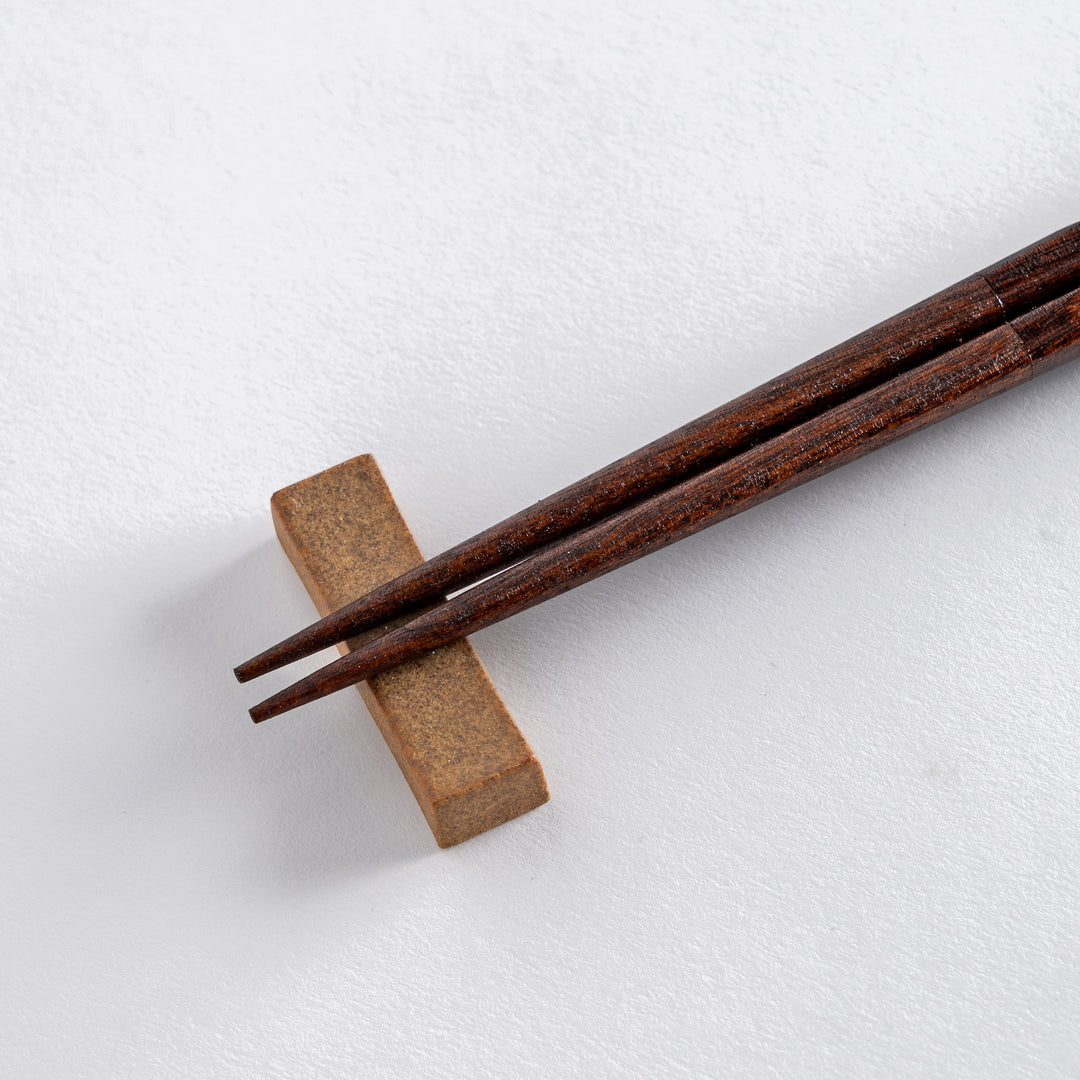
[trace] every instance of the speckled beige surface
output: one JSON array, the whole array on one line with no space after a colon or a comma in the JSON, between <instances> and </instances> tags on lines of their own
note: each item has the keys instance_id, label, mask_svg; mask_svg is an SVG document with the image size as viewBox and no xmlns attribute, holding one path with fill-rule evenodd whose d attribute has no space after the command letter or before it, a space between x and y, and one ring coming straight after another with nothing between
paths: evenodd
<instances>
[{"instance_id":1,"label":"speckled beige surface","mask_svg":"<svg viewBox=\"0 0 1080 1080\"><path fill-rule=\"evenodd\" d=\"M361 694L402 770L440 846L452 846L543 804L549 798L542 768L509 713L468 641L460 641L359 685ZM422 556L373 457L364 454L275 493L271 501L274 520L279 539L322 616L422 561ZM360 639L338 645L344 654Z\"/></svg>"}]
</instances>

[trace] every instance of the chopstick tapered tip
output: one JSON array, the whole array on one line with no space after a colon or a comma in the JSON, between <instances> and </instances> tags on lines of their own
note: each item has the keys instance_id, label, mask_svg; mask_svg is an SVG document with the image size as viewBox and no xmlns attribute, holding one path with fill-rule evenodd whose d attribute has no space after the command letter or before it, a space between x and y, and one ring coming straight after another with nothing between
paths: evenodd
<instances>
[{"instance_id":1,"label":"chopstick tapered tip","mask_svg":"<svg viewBox=\"0 0 1080 1080\"><path fill-rule=\"evenodd\" d=\"M257 724L262 722L272 717L276 712L270 704L269 699L254 706L248 710L252 721Z\"/></svg>"},{"instance_id":2,"label":"chopstick tapered tip","mask_svg":"<svg viewBox=\"0 0 1080 1080\"><path fill-rule=\"evenodd\" d=\"M247 710L247 715L252 718L252 724L260 724L265 720L269 720L271 716L275 716L281 713L286 713L297 706L286 703L285 699L287 691L283 690L279 693L275 693L265 701L261 701Z\"/></svg>"},{"instance_id":3,"label":"chopstick tapered tip","mask_svg":"<svg viewBox=\"0 0 1080 1080\"><path fill-rule=\"evenodd\" d=\"M336 688L322 685L321 678L327 669L305 678L271 696L249 709L249 715L254 723L259 723L291 710L316 699Z\"/></svg>"},{"instance_id":4,"label":"chopstick tapered tip","mask_svg":"<svg viewBox=\"0 0 1080 1080\"><path fill-rule=\"evenodd\" d=\"M245 683L249 680L273 671L300 657L294 657L287 653L283 655L285 642L281 645L277 645L236 666L232 670L232 674L236 676L238 683Z\"/></svg>"},{"instance_id":5,"label":"chopstick tapered tip","mask_svg":"<svg viewBox=\"0 0 1080 1080\"><path fill-rule=\"evenodd\" d=\"M384 639L372 643L365 648L348 654L319 670L299 680L249 709L249 715L254 723L259 723L316 700L386 669L393 663L378 662L378 648L372 656L372 649Z\"/></svg>"},{"instance_id":6,"label":"chopstick tapered tip","mask_svg":"<svg viewBox=\"0 0 1080 1080\"><path fill-rule=\"evenodd\" d=\"M349 609L342 609L265 650L234 668L234 673L238 681L243 683L278 669L288 664L301 659L342 640L352 632L352 623L342 615Z\"/></svg>"}]
</instances>

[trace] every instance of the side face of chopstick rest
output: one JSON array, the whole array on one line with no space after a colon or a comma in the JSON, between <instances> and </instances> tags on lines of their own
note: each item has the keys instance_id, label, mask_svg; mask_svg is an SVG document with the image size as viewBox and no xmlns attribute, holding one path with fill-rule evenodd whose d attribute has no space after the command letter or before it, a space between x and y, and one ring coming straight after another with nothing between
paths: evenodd
<instances>
[{"instance_id":1,"label":"side face of chopstick rest","mask_svg":"<svg viewBox=\"0 0 1080 1080\"><path fill-rule=\"evenodd\" d=\"M419 609L611 514L670 487L693 474L743 452L820 413L927 360L1080 283L1080 224L1068 227L933 296L522 511L375 590L235 668L238 679L246 681L362 631Z\"/></svg>"}]
</instances>

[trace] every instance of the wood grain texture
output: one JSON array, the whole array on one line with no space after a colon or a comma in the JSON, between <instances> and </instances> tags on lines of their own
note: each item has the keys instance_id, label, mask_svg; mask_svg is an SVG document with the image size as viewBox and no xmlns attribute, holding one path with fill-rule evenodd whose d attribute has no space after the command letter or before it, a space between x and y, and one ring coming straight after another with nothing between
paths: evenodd
<instances>
[{"instance_id":1,"label":"wood grain texture","mask_svg":"<svg viewBox=\"0 0 1080 1080\"><path fill-rule=\"evenodd\" d=\"M1080 352L1080 289L1023 316L1019 331L1010 323L996 327L785 432L563 540L372 641L353 654L301 680L250 711L257 722L317 698L554 597L686 537L1024 382L1051 365L1058 355L1075 356Z\"/></svg>"},{"instance_id":2,"label":"wood grain texture","mask_svg":"<svg viewBox=\"0 0 1080 1080\"><path fill-rule=\"evenodd\" d=\"M360 692L410 786L440 847L451 846L543 804L549 797L541 765L511 717L468 641L461 640L360 684ZM423 560L373 457L363 455L279 491L272 498L273 517L280 541L321 614L326 612ZM360 637L338 645L345 657L364 644Z\"/></svg>"},{"instance_id":3,"label":"wood grain texture","mask_svg":"<svg viewBox=\"0 0 1080 1080\"><path fill-rule=\"evenodd\" d=\"M1049 236L995 264L983 272L983 276L1000 300L1006 318L1012 318L1080 286L1080 224L1073 224Z\"/></svg>"},{"instance_id":4,"label":"wood grain texture","mask_svg":"<svg viewBox=\"0 0 1080 1080\"><path fill-rule=\"evenodd\" d=\"M1055 299L1014 319L1011 324L1032 358L1033 372L1037 374L1080 357L1080 336L1076 330L1080 325L1080 289Z\"/></svg>"},{"instance_id":5,"label":"wood grain texture","mask_svg":"<svg viewBox=\"0 0 1080 1080\"><path fill-rule=\"evenodd\" d=\"M1008 316L1045 297L1058 295L1080 279L1080 225L1071 226L940 292L525 509L348 604L316 623L240 665L235 672L242 682L307 655L342 638L416 610L638 502L674 486L690 476L736 456L1003 323Z\"/></svg>"}]
</instances>

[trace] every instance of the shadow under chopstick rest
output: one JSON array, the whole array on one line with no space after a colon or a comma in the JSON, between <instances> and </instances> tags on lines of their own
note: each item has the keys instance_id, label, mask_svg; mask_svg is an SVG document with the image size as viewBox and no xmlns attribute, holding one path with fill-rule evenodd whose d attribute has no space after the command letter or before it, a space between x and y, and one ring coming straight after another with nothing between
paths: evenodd
<instances>
[{"instance_id":1,"label":"shadow under chopstick rest","mask_svg":"<svg viewBox=\"0 0 1080 1080\"><path fill-rule=\"evenodd\" d=\"M540 806L550 798L541 766L506 708L469 642L463 639L359 684L360 692L410 786L440 847L449 847ZM278 538L322 616L423 561L422 556L373 457L364 454L275 493L270 502ZM368 636L363 635L337 647L343 654Z\"/></svg>"}]
</instances>

